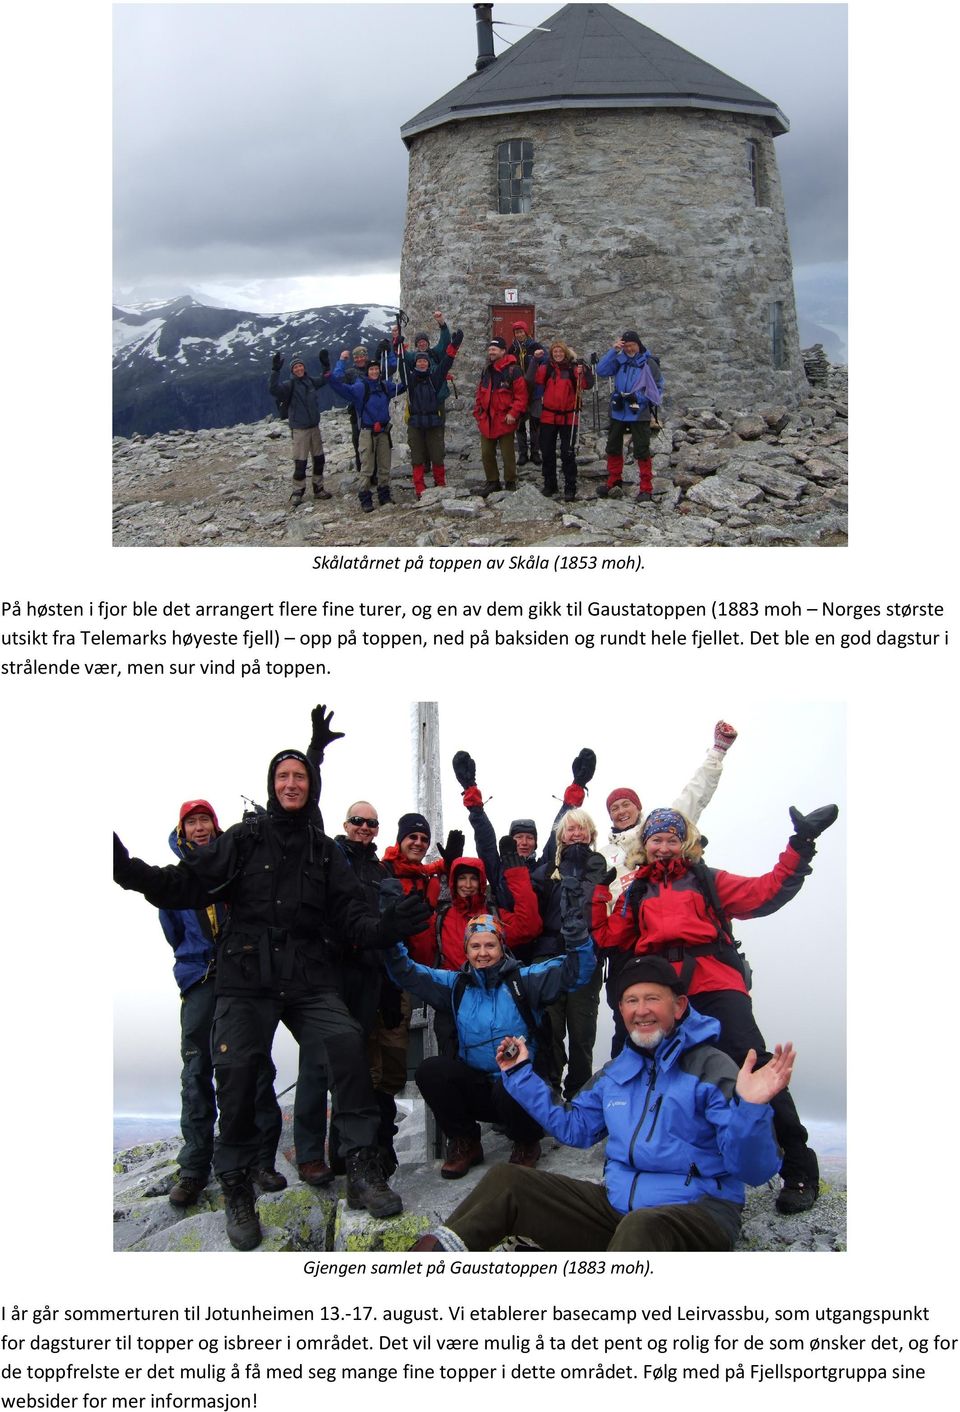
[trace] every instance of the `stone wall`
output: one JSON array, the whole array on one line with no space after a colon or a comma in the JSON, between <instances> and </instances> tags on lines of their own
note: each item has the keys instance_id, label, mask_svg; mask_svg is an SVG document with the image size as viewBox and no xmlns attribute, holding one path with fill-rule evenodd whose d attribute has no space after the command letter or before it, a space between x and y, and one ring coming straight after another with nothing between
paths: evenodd
<instances>
[{"instance_id":1,"label":"stone wall","mask_svg":"<svg viewBox=\"0 0 960 1412\"><path fill-rule=\"evenodd\" d=\"M536 304L538 337L564 336L579 353L603 352L625 327L638 327L644 342L662 359L670 408L753 407L772 401L795 406L804 392L787 229L772 136L764 119L712 111L668 110L546 111L450 123L413 138L410 154L407 215L401 272L402 302L417 327L429 327L429 313L438 306L467 333L458 371L469 386L479 371L489 330L489 305L502 302L505 287L518 287L520 301ZM498 143L519 136L533 142L533 209L528 215L497 214L496 151ZM784 368L774 369L767 310L773 300L783 301ZM749 139L759 144L763 207L755 205L745 146Z\"/></svg>"}]
</instances>

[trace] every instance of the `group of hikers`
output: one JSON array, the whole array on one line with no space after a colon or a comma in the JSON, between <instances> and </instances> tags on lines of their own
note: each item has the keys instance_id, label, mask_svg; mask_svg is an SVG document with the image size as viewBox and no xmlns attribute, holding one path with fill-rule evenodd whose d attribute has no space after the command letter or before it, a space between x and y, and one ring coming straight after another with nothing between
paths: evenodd
<instances>
[{"instance_id":1,"label":"group of hikers","mask_svg":"<svg viewBox=\"0 0 960 1412\"><path fill-rule=\"evenodd\" d=\"M546 1249L730 1249L738 1234L745 1185L781 1178L776 1207L784 1216L808 1210L819 1196L819 1166L788 1088L794 1057L790 1045L769 1050L752 1013L749 968L732 933L732 920L769 915L794 898L810 873L816 838L838 817L833 804L804 815L791 807L791 835L770 872L749 878L707 867L697 820L715 792L737 731L721 720L703 760L672 805L645 810L633 785L614 786L605 796L610 828L605 842L583 803L597 764L593 750L581 749L543 846L534 816L515 817L500 838L488 814L472 756L459 750L452 761L475 844L471 855L456 828L433 851L431 822L415 809L400 816L394 842L378 854L379 811L367 798L348 805L341 835L328 837L320 810L321 768L326 748L342 737L324 704L313 709L310 746L277 752L267 770L267 802L224 831L209 800L183 802L170 841L177 863L152 868L114 839L114 880L158 906L181 994L182 1147L170 1202L186 1209L198 1200L213 1169L224 1191L227 1236L238 1250L261 1243L255 1192L287 1185L275 1162L282 1121L274 1092L273 1037L281 1019L300 1045L293 1128L298 1176L322 1188L344 1173L348 1205L384 1219L400 1213L403 1200L388 1184L398 1166L396 1097L407 1081L407 1054L414 998L433 1008L432 1039L413 1077L446 1142L439 1174L456 1181L484 1162L481 1123L493 1123L511 1142L509 1161L489 1171L444 1223L418 1240L415 1250L489 1249L503 1239ZM586 1148L606 1138L604 1180L593 1184L538 1169L545 1130L562 1143ZM611 1059L593 1073L603 976L615 1026Z\"/></svg>"},{"instance_id":2,"label":"group of hikers","mask_svg":"<svg viewBox=\"0 0 960 1412\"><path fill-rule=\"evenodd\" d=\"M663 397L663 380L658 360L644 347L637 330L626 330L595 364L577 355L561 337L543 344L530 337L526 323L519 319L512 327L513 341L491 337L475 395L473 413L479 431L484 478L479 494L517 489L517 467L531 462L542 470L542 494L570 501L577 499L577 447L584 395L595 389L596 376L613 379L607 440L607 479L597 490L599 496L623 496L624 443L628 436L638 468L637 501L653 501L651 438ZM308 461L312 463L313 498L331 499L324 485L325 454L321 435L318 393L325 386L348 403L360 505L364 513L391 502L392 402L405 396L402 418L408 437L414 490L418 499L424 494L428 473L435 487L446 485L445 419L455 360L463 340L463 330L450 331L441 311L436 311L439 336L433 345L427 332L417 332L409 349L398 326L372 352L362 345L341 352L333 367L328 349L319 351L319 376L309 375L303 353L292 354L289 379L282 379L283 354L274 353L269 389L292 433L294 467L290 504L299 507L306 493Z\"/></svg>"}]
</instances>

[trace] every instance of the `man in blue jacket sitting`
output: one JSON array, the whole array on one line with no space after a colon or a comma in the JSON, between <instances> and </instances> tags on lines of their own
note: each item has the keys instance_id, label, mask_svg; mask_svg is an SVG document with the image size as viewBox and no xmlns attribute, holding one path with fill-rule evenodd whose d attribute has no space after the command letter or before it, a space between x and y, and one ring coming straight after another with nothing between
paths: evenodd
<instances>
[{"instance_id":1,"label":"man in blue jacket sitting","mask_svg":"<svg viewBox=\"0 0 960 1412\"><path fill-rule=\"evenodd\" d=\"M755 1070L756 1052L751 1050L740 1069L711 1043L719 1033L718 1022L691 1009L673 966L661 957L636 958L616 978L616 996L628 1036L624 1049L566 1104L533 1070L522 1038L506 1037L496 1055L506 1091L564 1145L587 1148L607 1138L603 1184L512 1166L493 1168L437 1231L422 1238L413 1248L488 1250L509 1235L521 1236L545 1250L716 1251L732 1249L739 1231L745 1184L760 1185L778 1172L780 1156L774 1136L769 1100L789 1083L794 1057L792 1045L778 1046L767 1065Z\"/></svg>"}]
</instances>

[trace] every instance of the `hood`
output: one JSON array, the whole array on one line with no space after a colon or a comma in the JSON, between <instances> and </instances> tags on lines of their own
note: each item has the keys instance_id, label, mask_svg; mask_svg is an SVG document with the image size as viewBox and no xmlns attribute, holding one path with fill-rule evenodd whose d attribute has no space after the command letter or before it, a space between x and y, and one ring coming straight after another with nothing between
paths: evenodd
<instances>
[{"instance_id":1,"label":"hood","mask_svg":"<svg viewBox=\"0 0 960 1412\"><path fill-rule=\"evenodd\" d=\"M267 814L274 819L285 819L292 822L321 822L319 808L320 782L316 771L306 755L294 748L278 752L272 759L268 768L267 793ZM274 777L279 761L289 758L295 759L305 766L309 777L309 794L307 802L299 811L285 811L277 800L274 789Z\"/></svg>"},{"instance_id":2,"label":"hood","mask_svg":"<svg viewBox=\"0 0 960 1412\"><path fill-rule=\"evenodd\" d=\"M178 821L168 838L170 848L178 857L183 858L190 852L195 851L195 845L189 844L186 840L183 833L183 820L191 813L201 808L211 816L214 826L214 838L219 837L223 832L214 809L204 798L186 801L181 805Z\"/></svg>"},{"instance_id":3,"label":"hood","mask_svg":"<svg viewBox=\"0 0 960 1412\"><path fill-rule=\"evenodd\" d=\"M449 887L452 905L465 912L487 911L485 896L487 885L487 877L483 862L478 858L462 856L451 865L449 876ZM467 867L480 874L480 888L475 897L468 899L460 899L456 893L456 883L459 871Z\"/></svg>"}]
</instances>

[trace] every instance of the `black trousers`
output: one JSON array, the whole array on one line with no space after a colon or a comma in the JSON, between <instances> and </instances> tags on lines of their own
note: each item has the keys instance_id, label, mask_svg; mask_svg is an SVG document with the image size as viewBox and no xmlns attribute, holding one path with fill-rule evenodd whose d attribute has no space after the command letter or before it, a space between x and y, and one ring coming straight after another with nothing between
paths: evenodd
<instances>
[{"instance_id":1,"label":"black trousers","mask_svg":"<svg viewBox=\"0 0 960 1412\"><path fill-rule=\"evenodd\" d=\"M754 1018L750 996L736 991L712 991L695 993L690 1002L699 1012L716 1018L721 1024L720 1036L715 1042L717 1048L727 1054L740 1066L751 1048L757 1051L757 1066L762 1067L772 1056ZM789 1089L784 1089L771 1101L776 1139L783 1150L781 1173L784 1181L806 1183L818 1180L818 1165L815 1153L808 1147L808 1133L800 1118Z\"/></svg>"},{"instance_id":2,"label":"black trousers","mask_svg":"<svg viewBox=\"0 0 960 1412\"><path fill-rule=\"evenodd\" d=\"M515 1100L507 1094L499 1077L471 1068L460 1059L437 1055L425 1059L418 1068L415 1077L419 1089L446 1137L479 1138L478 1121L494 1122L502 1126L511 1141L527 1144L539 1140L543 1130Z\"/></svg>"},{"instance_id":3,"label":"black trousers","mask_svg":"<svg viewBox=\"0 0 960 1412\"><path fill-rule=\"evenodd\" d=\"M573 429L572 425L560 425L543 422L540 428L540 447L542 455L543 476L545 490L552 491L557 489L557 445L559 440L561 464L565 491L572 492L576 490L577 474L576 457L571 445Z\"/></svg>"},{"instance_id":4,"label":"black trousers","mask_svg":"<svg viewBox=\"0 0 960 1412\"><path fill-rule=\"evenodd\" d=\"M213 1027L213 1054L220 1122L214 1150L214 1167L217 1174L252 1167L257 1158L256 1095L265 1070L272 1071L271 1049L277 1025L282 1020L297 1041L300 1051L300 1071L314 1076L326 1066L333 1095L333 1117L337 1121L343 1153L376 1145L379 1115L370 1077L362 1031L336 990L321 990L290 1000L274 996L218 997ZM299 1161L313 1159L298 1152Z\"/></svg>"}]
</instances>

